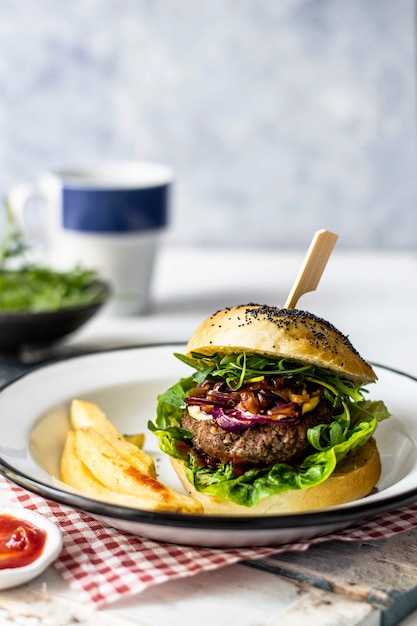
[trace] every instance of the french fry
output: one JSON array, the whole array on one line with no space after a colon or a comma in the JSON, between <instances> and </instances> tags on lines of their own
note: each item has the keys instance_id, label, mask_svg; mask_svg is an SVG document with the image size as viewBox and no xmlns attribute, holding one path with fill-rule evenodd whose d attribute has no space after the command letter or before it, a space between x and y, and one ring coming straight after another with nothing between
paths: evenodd
<instances>
[{"instance_id":1,"label":"french fry","mask_svg":"<svg viewBox=\"0 0 417 626\"><path fill-rule=\"evenodd\" d=\"M70 419L73 429L68 432L61 460L61 479L69 485L93 498L111 503L145 510L168 511L186 513L203 513L203 507L197 500L171 489L157 480L154 461L142 448L144 436L140 434L124 437L110 421L100 407L93 403L74 399L71 404Z\"/></svg>"},{"instance_id":2,"label":"french fry","mask_svg":"<svg viewBox=\"0 0 417 626\"><path fill-rule=\"evenodd\" d=\"M61 479L68 484L87 493L99 493L102 489L103 492L108 491L94 476L87 467L76 454L75 449L75 431L68 431L61 459L60 472L61 470Z\"/></svg>"},{"instance_id":3,"label":"french fry","mask_svg":"<svg viewBox=\"0 0 417 626\"><path fill-rule=\"evenodd\" d=\"M68 431L61 460L61 477L64 482L89 496L98 500L122 506L146 510L168 510L177 512L196 513L202 512L202 508L193 504L179 502L179 504L153 501L146 497L115 492L111 490L100 482L91 472L77 454L75 445L76 433L73 431Z\"/></svg>"},{"instance_id":4,"label":"french fry","mask_svg":"<svg viewBox=\"0 0 417 626\"><path fill-rule=\"evenodd\" d=\"M108 440L92 428L82 428L75 431L74 448L77 456L99 482L111 492L128 496L132 496L138 501L145 502L145 509L160 510L166 510L192 513L202 512L202 507L198 502L189 497L167 487L153 477L140 472L121 456Z\"/></svg>"},{"instance_id":5,"label":"french fry","mask_svg":"<svg viewBox=\"0 0 417 626\"><path fill-rule=\"evenodd\" d=\"M145 435L142 433L136 433L132 434L124 434L123 436L125 440L142 449L145 441Z\"/></svg>"},{"instance_id":6,"label":"french fry","mask_svg":"<svg viewBox=\"0 0 417 626\"><path fill-rule=\"evenodd\" d=\"M91 427L105 438L119 453L127 462L139 471L156 479L156 473L154 459L133 442L126 439L108 419L102 409L94 403L75 399L71 402L70 420L74 430Z\"/></svg>"}]
</instances>

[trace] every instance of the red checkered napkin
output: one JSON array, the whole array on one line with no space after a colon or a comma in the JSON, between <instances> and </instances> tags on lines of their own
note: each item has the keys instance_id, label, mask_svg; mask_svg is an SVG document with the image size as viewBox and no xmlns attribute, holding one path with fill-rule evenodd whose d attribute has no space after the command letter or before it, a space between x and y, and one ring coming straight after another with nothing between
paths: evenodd
<instances>
[{"instance_id":1,"label":"red checkered napkin","mask_svg":"<svg viewBox=\"0 0 417 626\"><path fill-rule=\"evenodd\" d=\"M0 484L11 502L39 512L56 523L63 533L63 550L53 565L72 588L78 593L81 600L101 607L122 598L136 594L154 585L218 568L244 560L258 559L282 552L306 550L310 545L333 539L356 541L385 538L417 526L417 505L373 518L341 532L303 542L269 548L251 548L217 549L182 546L148 540L104 526L88 515L34 495L0 476Z\"/></svg>"}]
</instances>

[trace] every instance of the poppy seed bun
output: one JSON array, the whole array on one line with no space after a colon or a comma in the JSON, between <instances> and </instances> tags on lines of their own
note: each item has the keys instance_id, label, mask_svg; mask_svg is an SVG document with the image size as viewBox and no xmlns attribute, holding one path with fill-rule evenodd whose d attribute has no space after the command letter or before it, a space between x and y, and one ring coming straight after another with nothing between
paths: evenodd
<instances>
[{"instance_id":1,"label":"poppy seed bun","mask_svg":"<svg viewBox=\"0 0 417 626\"><path fill-rule=\"evenodd\" d=\"M250 508L239 505L233 502L198 492L190 483L185 476L185 467L183 462L176 458L170 458L173 467L180 479L186 492L192 497L200 501L203 506L205 514L218 515L238 515L243 516L275 515L311 511L342 504L367 496L371 493L381 474L381 462L375 441L372 437L362 446L356 449L337 465L331 476L321 483L313 487L296 490L285 491L279 494L264 498L255 506Z\"/></svg>"},{"instance_id":2,"label":"poppy seed bun","mask_svg":"<svg viewBox=\"0 0 417 626\"><path fill-rule=\"evenodd\" d=\"M344 335L328 322L308 312L295 309L287 309L255 304L248 304L229 308L219 311L204 321L194 332L187 345L187 353L196 352L208 355L216 353L222 354L247 352L294 359L305 363L332 370L342 377L352 380L358 384L365 384L376 381L377 377L371 366L363 359Z\"/></svg>"}]
</instances>

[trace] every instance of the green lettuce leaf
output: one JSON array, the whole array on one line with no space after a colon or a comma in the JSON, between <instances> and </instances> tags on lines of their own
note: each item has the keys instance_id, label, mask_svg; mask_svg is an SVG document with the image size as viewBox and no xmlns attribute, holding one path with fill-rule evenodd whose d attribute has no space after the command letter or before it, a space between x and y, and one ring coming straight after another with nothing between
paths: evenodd
<instances>
[{"instance_id":1,"label":"green lettuce leaf","mask_svg":"<svg viewBox=\"0 0 417 626\"><path fill-rule=\"evenodd\" d=\"M338 389L336 405L341 407L342 411L331 424L321 424L308 430L308 440L316 451L309 455L297 466L286 463L279 463L267 469L252 469L237 477L234 474L230 464L222 464L215 468L209 468L203 465L191 448L192 438L191 432L181 428L182 413L185 406L184 397L195 385L195 375L183 379L158 397L158 406L155 424L151 422L147 425L158 439L159 448L171 456L182 459L186 463L188 480L200 492L226 499L247 507L255 506L263 498L290 490L308 488L317 485L327 479L333 472L337 464L356 448L363 445L374 433L378 422L389 417L389 413L382 401L367 401L356 390L353 395L351 386L346 387L343 381L335 381L332 375L331 387Z\"/></svg>"}]
</instances>

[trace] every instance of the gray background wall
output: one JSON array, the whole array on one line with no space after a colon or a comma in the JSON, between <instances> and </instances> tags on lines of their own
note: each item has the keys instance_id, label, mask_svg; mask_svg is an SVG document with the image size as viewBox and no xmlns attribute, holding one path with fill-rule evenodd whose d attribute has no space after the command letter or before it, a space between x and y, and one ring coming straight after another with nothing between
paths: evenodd
<instances>
[{"instance_id":1,"label":"gray background wall","mask_svg":"<svg viewBox=\"0 0 417 626\"><path fill-rule=\"evenodd\" d=\"M15 182L32 180L44 169L98 158L159 160L173 165L177 178L169 239L176 243L307 246L315 229L326 227L340 234L338 246L417 249L415 46L414 3L410 0L133 0L0 0L0 192L4 195Z\"/></svg>"}]
</instances>

